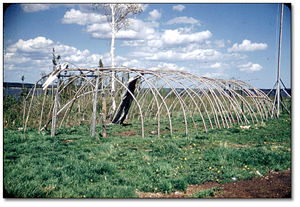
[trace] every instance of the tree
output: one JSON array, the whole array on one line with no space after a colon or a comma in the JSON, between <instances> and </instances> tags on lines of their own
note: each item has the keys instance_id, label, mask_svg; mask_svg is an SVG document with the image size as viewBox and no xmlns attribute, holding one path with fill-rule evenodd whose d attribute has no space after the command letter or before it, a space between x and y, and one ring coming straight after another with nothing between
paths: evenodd
<instances>
[{"instance_id":1,"label":"tree","mask_svg":"<svg viewBox=\"0 0 300 207\"><path fill-rule=\"evenodd\" d=\"M25 76L23 75L21 76L22 84L22 89L24 87L23 85L24 79L25 81Z\"/></svg>"},{"instance_id":2,"label":"tree","mask_svg":"<svg viewBox=\"0 0 300 207\"><path fill-rule=\"evenodd\" d=\"M23 96L28 94L25 94L24 86L24 83L25 77L23 74L21 77L22 83L22 88L21 93L22 99L25 97Z\"/></svg>"},{"instance_id":3,"label":"tree","mask_svg":"<svg viewBox=\"0 0 300 207\"><path fill-rule=\"evenodd\" d=\"M107 20L112 29L111 48L111 53L110 51L111 59L111 65L113 69L115 66L115 58L114 54L115 46L114 48L116 34L120 29L125 28L129 26L131 21L129 17L142 12L143 8L142 4L94 4L94 8L97 9L100 7L104 12L107 18ZM113 71L112 74L112 78L113 78L111 86L112 104L112 113L114 113L116 109L115 92L115 82L114 78L116 77L115 71Z\"/></svg>"}]
</instances>

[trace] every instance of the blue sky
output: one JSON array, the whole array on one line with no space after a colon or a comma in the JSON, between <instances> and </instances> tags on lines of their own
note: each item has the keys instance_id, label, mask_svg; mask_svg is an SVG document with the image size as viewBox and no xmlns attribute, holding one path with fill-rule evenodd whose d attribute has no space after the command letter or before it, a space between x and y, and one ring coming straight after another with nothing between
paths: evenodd
<instances>
[{"instance_id":1,"label":"blue sky","mask_svg":"<svg viewBox=\"0 0 300 207\"><path fill-rule=\"evenodd\" d=\"M132 68L161 69L183 70L201 76L227 79L234 78L246 81L258 88L272 88L276 82L277 72L280 13L280 4L208 4L196 3L190 4L143 4L144 11L131 19L131 25L117 33L115 56L117 65L125 65ZM111 32L105 16L99 11L93 10L91 4L16 4L9 7L4 14L3 40L4 48L4 69L3 80L10 82L21 82L21 76L25 74L25 82L34 83L40 78L42 73L48 73L52 71L52 47L62 56L62 61L68 61L80 67L96 67L100 57L105 65L110 65L110 42ZM284 6L281 66L281 77L286 87L291 87L291 11Z\"/></svg>"}]
</instances>

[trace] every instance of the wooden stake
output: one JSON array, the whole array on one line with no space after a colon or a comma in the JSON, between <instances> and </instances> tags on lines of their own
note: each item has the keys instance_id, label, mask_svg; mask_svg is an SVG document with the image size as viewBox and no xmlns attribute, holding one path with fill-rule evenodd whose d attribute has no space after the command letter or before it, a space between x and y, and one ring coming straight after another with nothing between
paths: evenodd
<instances>
[{"instance_id":1,"label":"wooden stake","mask_svg":"<svg viewBox=\"0 0 300 207\"><path fill-rule=\"evenodd\" d=\"M51 137L54 137L55 136L56 126L57 111L59 96L59 89L60 81L59 76L58 74L57 89L55 97L55 100L53 112L52 122L51 133Z\"/></svg>"},{"instance_id":2,"label":"wooden stake","mask_svg":"<svg viewBox=\"0 0 300 207\"><path fill-rule=\"evenodd\" d=\"M24 97L23 98L23 129L26 129L25 124L25 118L26 114L25 116L26 112L26 101Z\"/></svg>"},{"instance_id":3,"label":"wooden stake","mask_svg":"<svg viewBox=\"0 0 300 207\"><path fill-rule=\"evenodd\" d=\"M102 103L102 136L104 137L108 136L106 134L106 99L104 86L104 82L105 78L104 73L102 73L102 82L101 87Z\"/></svg>"},{"instance_id":4,"label":"wooden stake","mask_svg":"<svg viewBox=\"0 0 300 207\"><path fill-rule=\"evenodd\" d=\"M91 136L94 137L95 135L96 118L97 104L98 95L99 79L99 68L97 71L97 75L98 75L96 79L96 82L94 94L93 110L92 121L91 132Z\"/></svg>"},{"instance_id":5,"label":"wooden stake","mask_svg":"<svg viewBox=\"0 0 300 207\"><path fill-rule=\"evenodd\" d=\"M36 88L37 82L34 86L34 88L32 92L31 102L30 103L27 116L25 123L24 129L24 133L25 133L27 128L27 124L29 120L30 113L33 101ZM26 105L24 107L24 112L25 114L25 109Z\"/></svg>"},{"instance_id":6,"label":"wooden stake","mask_svg":"<svg viewBox=\"0 0 300 207\"><path fill-rule=\"evenodd\" d=\"M38 131L39 135L41 131L41 128L43 116L44 107L47 93L47 88L44 92L44 97L42 106L40 119L39 126L39 133Z\"/></svg>"}]
</instances>

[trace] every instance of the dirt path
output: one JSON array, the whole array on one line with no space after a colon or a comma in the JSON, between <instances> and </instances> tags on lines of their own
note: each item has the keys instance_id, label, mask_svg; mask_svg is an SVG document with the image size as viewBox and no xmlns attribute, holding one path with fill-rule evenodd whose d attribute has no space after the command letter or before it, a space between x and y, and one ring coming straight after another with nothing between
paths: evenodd
<instances>
[{"instance_id":1,"label":"dirt path","mask_svg":"<svg viewBox=\"0 0 300 207\"><path fill-rule=\"evenodd\" d=\"M211 198L291 198L291 173L290 169L285 171L268 173L266 176L260 177L255 177L250 180L240 180L231 183L221 184L214 182L207 182L202 185L190 185L188 188L186 193L180 192L177 191L166 195L161 193L144 193L138 192L139 198L185 198L190 197L199 191L213 188L218 186L222 190Z\"/></svg>"}]
</instances>

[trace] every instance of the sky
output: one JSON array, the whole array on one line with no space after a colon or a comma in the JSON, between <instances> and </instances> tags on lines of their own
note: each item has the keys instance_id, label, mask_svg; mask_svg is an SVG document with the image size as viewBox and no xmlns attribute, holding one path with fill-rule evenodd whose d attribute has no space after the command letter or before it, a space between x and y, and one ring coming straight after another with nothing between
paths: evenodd
<instances>
[{"instance_id":1,"label":"sky","mask_svg":"<svg viewBox=\"0 0 300 207\"><path fill-rule=\"evenodd\" d=\"M122 29L116 34L115 53L116 64L141 69L161 69L182 70L196 75L214 78L229 79L233 78L245 81L258 88L269 89L273 87L277 79L280 22L281 4L274 3L254 4L236 4L232 3L222 4L214 4L192 3L188 4L176 3L168 3L160 4L144 3L143 12L130 17L131 23L129 27ZM43 74L52 72L52 49L55 48L55 53L61 55L61 63L67 61L79 67L90 68L97 67L100 57L104 65L111 65L110 51L111 35L111 29L102 10L94 10L92 4L13 4L6 9L3 18L3 82L21 82L21 76L25 75L25 83L35 83ZM280 73L282 81L287 88L291 88L291 12L288 7L284 6Z\"/></svg>"}]
</instances>

